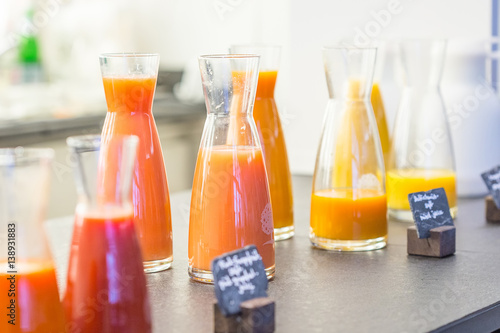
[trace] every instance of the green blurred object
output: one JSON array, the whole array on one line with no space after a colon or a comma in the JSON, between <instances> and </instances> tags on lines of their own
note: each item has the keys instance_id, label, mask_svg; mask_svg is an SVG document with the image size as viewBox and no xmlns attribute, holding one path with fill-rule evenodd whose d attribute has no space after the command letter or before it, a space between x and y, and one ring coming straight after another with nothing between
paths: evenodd
<instances>
[{"instance_id":1,"label":"green blurred object","mask_svg":"<svg viewBox=\"0 0 500 333\"><path fill-rule=\"evenodd\" d=\"M19 50L19 61L22 63L38 63L39 61L38 42L36 36L24 36L20 39Z\"/></svg>"},{"instance_id":2,"label":"green blurred object","mask_svg":"<svg viewBox=\"0 0 500 333\"><path fill-rule=\"evenodd\" d=\"M19 59L20 63L29 64L37 63L40 61L39 56L39 52L38 41L36 35L30 34L31 35L22 36L20 40L18 48L19 52ZM26 19L32 23L34 13L33 9L30 9L26 14Z\"/></svg>"}]
</instances>

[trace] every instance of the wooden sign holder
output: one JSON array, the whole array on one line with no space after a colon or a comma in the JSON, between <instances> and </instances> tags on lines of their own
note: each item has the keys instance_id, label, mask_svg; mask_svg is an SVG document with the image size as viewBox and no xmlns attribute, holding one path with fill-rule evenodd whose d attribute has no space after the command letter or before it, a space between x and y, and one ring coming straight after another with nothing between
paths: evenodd
<instances>
[{"instance_id":1,"label":"wooden sign holder","mask_svg":"<svg viewBox=\"0 0 500 333\"><path fill-rule=\"evenodd\" d=\"M214 304L214 333L232 333L236 332L255 333L271 333L275 331L275 302L268 297L261 297L245 301L240 304L241 312L237 314L226 316L223 315L216 301Z\"/></svg>"},{"instance_id":2,"label":"wooden sign holder","mask_svg":"<svg viewBox=\"0 0 500 333\"><path fill-rule=\"evenodd\" d=\"M489 222L500 222L500 210L496 205L491 195L487 195L485 199L486 211L486 220Z\"/></svg>"},{"instance_id":3,"label":"wooden sign holder","mask_svg":"<svg viewBox=\"0 0 500 333\"><path fill-rule=\"evenodd\" d=\"M455 253L456 235L456 230L454 226L443 226L431 229L429 238L418 238L417 230L415 226L412 226L407 229L407 254L442 258L451 255Z\"/></svg>"}]
</instances>

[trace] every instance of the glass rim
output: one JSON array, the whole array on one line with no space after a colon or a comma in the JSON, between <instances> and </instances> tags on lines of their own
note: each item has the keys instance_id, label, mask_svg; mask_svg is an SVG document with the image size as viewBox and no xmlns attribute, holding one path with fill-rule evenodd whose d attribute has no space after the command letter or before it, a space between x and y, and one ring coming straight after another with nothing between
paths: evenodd
<instances>
[{"instance_id":1,"label":"glass rim","mask_svg":"<svg viewBox=\"0 0 500 333\"><path fill-rule=\"evenodd\" d=\"M55 153L52 148L28 148L21 146L18 147L0 148L0 166L7 166L25 164L33 164L44 160L47 161L51 161L54 157Z\"/></svg>"},{"instance_id":2,"label":"glass rim","mask_svg":"<svg viewBox=\"0 0 500 333\"><path fill-rule=\"evenodd\" d=\"M120 53L115 52L111 53L101 53L98 58L138 58L155 57L159 57L159 53L143 53L137 52L139 53L131 52L124 52Z\"/></svg>"},{"instance_id":3,"label":"glass rim","mask_svg":"<svg viewBox=\"0 0 500 333\"><path fill-rule=\"evenodd\" d=\"M209 54L205 55L201 55L197 58L202 59L258 59L262 56L255 54Z\"/></svg>"}]
</instances>

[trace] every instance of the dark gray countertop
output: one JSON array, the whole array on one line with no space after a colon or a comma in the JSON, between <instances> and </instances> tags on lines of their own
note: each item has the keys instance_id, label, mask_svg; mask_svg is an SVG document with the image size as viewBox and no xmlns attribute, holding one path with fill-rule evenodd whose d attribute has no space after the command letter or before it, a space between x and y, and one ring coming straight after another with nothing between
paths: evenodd
<instances>
[{"instance_id":1,"label":"dark gray countertop","mask_svg":"<svg viewBox=\"0 0 500 333\"><path fill-rule=\"evenodd\" d=\"M297 234L293 239L276 243L276 278L269 286L269 293L276 301L276 332L421 332L434 330L438 332L488 332L500 328L500 224L485 223L483 199L459 200L457 225L457 253L453 256L441 259L408 256L406 252L406 228L411 224L389 221L389 246L382 250L360 253L334 253L312 248L308 238L311 177L294 177L295 220ZM215 299L212 286L191 282L187 273L187 247L190 192L181 192L171 196L174 237L174 261L172 270L148 275L148 284L153 310L154 332L213 332L212 303ZM58 268L59 281L63 284L66 270L71 231L72 217L48 221L48 232Z\"/></svg>"}]
</instances>

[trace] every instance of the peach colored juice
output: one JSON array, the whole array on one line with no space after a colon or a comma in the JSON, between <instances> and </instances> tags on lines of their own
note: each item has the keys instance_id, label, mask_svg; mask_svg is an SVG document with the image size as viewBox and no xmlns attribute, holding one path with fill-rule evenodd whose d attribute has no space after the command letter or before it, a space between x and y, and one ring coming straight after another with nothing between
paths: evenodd
<instances>
[{"instance_id":1,"label":"peach colored juice","mask_svg":"<svg viewBox=\"0 0 500 333\"><path fill-rule=\"evenodd\" d=\"M223 145L210 148L201 148L199 154L195 171L191 203L189 230L189 245L188 254L190 267L200 270L210 271L210 264L215 257L227 252L249 245L255 244L262 258L266 269L275 267L275 259L273 224L269 192L263 158L260 148L240 146L236 147Z\"/></svg>"}]
</instances>

